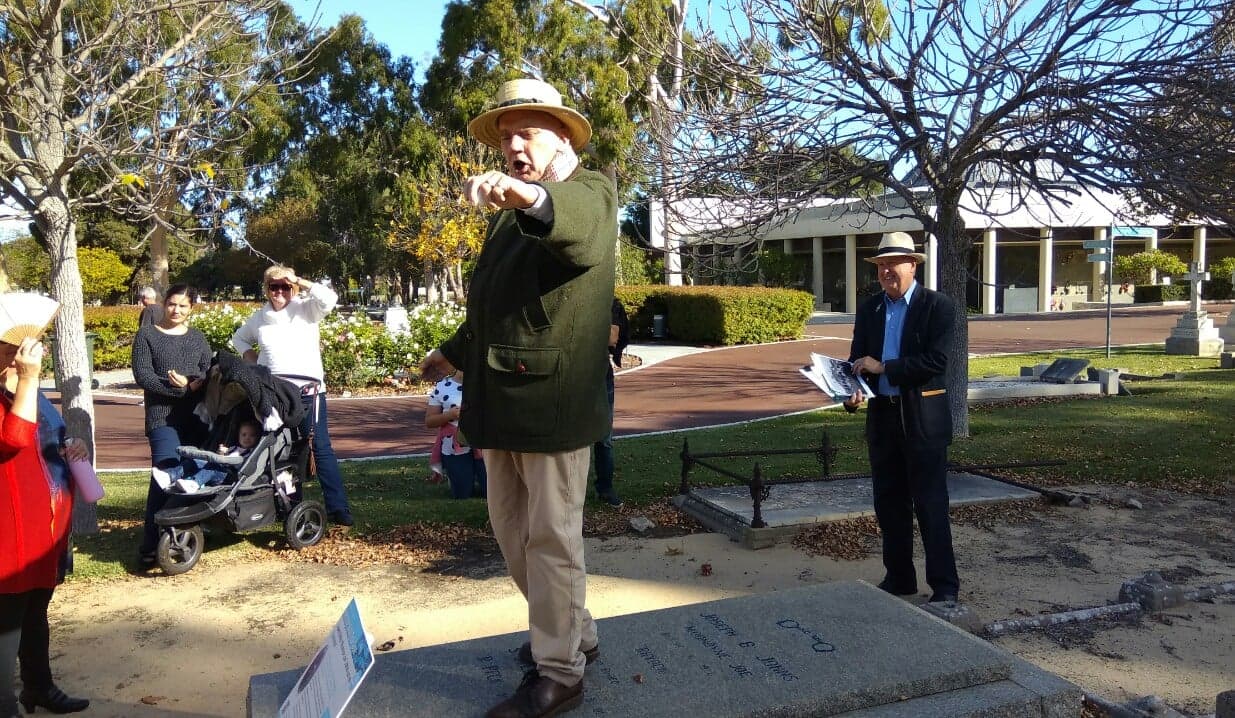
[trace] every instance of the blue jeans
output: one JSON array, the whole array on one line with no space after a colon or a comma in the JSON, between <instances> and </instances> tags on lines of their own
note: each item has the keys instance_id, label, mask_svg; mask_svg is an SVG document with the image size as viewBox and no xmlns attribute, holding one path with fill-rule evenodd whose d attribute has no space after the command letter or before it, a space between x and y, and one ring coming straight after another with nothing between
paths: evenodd
<instances>
[{"instance_id":1,"label":"blue jeans","mask_svg":"<svg viewBox=\"0 0 1235 718\"><path fill-rule=\"evenodd\" d=\"M182 445L195 445L204 438L204 426L183 430L167 425L152 430L147 434L151 452L151 465L163 469L167 469L181 465L181 458L177 452L177 448ZM143 537L139 549L141 554L154 554L157 545L159 529L154 519L155 514L163 508L168 497L151 477L148 487L145 510Z\"/></svg>"},{"instance_id":2,"label":"blue jeans","mask_svg":"<svg viewBox=\"0 0 1235 718\"><path fill-rule=\"evenodd\" d=\"M466 499L474 496L485 497L487 493L487 474L484 462L470 451L464 454L454 455L442 454L442 464L449 481L452 497L456 499Z\"/></svg>"},{"instance_id":3,"label":"blue jeans","mask_svg":"<svg viewBox=\"0 0 1235 718\"><path fill-rule=\"evenodd\" d=\"M324 503L328 514L344 513L351 514L336 456L331 443L328 428L327 407L326 394L320 393L314 396L301 396L308 412L300 428L303 435L313 428L313 449L317 478L321 487ZM316 399L316 423L314 423L314 403Z\"/></svg>"},{"instance_id":4,"label":"blue jeans","mask_svg":"<svg viewBox=\"0 0 1235 718\"><path fill-rule=\"evenodd\" d=\"M593 445L593 452L595 463L597 493L602 496L612 493L613 489L614 468L612 423L613 419L615 396L615 386L613 369L610 365L606 378L607 395L610 413L610 430L607 436Z\"/></svg>"}]
</instances>

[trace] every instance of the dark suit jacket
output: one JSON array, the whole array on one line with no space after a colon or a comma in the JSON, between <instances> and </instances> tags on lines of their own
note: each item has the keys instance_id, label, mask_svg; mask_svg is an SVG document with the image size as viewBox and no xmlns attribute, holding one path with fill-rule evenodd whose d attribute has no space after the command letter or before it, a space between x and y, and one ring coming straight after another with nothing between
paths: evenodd
<instances>
[{"instance_id":1,"label":"dark suit jacket","mask_svg":"<svg viewBox=\"0 0 1235 718\"><path fill-rule=\"evenodd\" d=\"M956 313L954 304L947 296L919 284L914 291L905 320L898 359L885 362L885 373L890 383L899 388L902 399L901 409L907 438L933 445L948 445L952 437L952 422L945 373L952 342ZM856 315L850 361L868 355L882 361L885 320L885 294L881 292L863 302ZM877 377L869 374L866 378L872 389L877 391ZM872 423L868 414L867 431L871 431Z\"/></svg>"}]
</instances>

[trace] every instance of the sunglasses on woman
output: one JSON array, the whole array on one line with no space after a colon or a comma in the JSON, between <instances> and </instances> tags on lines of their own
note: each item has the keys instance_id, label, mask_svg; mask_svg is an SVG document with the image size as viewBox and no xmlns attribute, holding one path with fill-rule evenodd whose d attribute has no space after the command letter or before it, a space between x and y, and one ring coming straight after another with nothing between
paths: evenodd
<instances>
[{"instance_id":1,"label":"sunglasses on woman","mask_svg":"<svg viewBox=\"0 0 1235 718\"><path fill-rule=\"evenodd\" d=\"M271 283L266 285L269 292L290 292L292 289L292 285L287 283Z\"/></svg>"}]
</instances>

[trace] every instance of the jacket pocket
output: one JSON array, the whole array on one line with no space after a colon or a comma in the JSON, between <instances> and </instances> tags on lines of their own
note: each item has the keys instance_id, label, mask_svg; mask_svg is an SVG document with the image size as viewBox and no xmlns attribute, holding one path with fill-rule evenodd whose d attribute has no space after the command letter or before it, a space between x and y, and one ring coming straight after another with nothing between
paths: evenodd
<instances>
[{"instance_id":1,"label":"jacket pocket","mask_svg":"<svg viewBox=\"0 0 1235 718\"><path fill-rule=\"evenodd\" d=\"M509 438L552 435L558 430L559 406L561 399L561 350L556 348L536 348L505 345L490 345L487 355L488 380L482 410L487 414L486 421L502 437Z\"/></svg>"},{"instance_id":2,"label":"jacket pocket","mask_svg":"<svg viewBox=\"0 0 1235 718\"><path fill-rule=\"evenodd\" d=\"M949 398L945 390L928 390L920 393L918 419L919 432L923 439L935 443L950 443L952 434L952 422Z\"/></svg>"}]
</instances>

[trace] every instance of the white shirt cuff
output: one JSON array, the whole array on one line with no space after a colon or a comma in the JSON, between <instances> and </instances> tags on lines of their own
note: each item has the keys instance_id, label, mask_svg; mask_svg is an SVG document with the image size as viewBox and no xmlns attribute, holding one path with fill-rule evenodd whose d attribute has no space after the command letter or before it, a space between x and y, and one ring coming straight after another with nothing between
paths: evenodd
<instances>
[{"instance_id":1,"label":"white shirt cuff","mask_svg":"<svg viewBox=\"0 0 1235 718\"><path fill-rule=\"evenodd\" d=\"M522 210L527 216L547 224L552 223L553 217L553 209L546 190L541 186L537 184L532 184L537 193L537 198L530 207Z\"/></svg>"}]
</instances>

